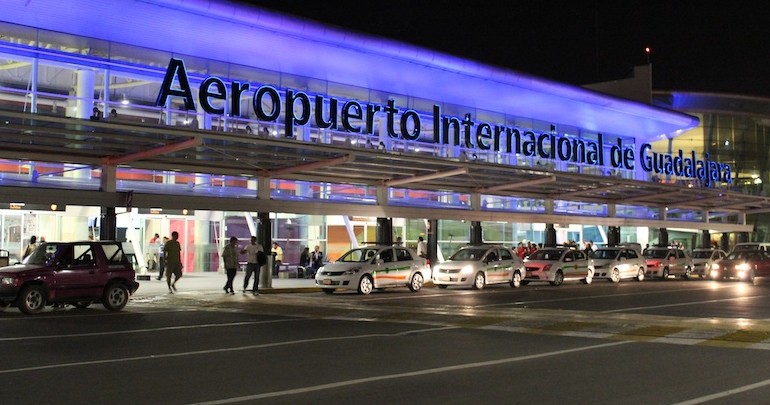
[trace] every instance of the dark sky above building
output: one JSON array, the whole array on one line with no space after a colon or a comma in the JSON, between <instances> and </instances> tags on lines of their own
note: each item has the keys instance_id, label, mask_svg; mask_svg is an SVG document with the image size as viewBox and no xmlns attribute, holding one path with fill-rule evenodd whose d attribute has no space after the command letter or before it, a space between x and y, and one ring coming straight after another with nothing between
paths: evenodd
<instances>
[{"instance_id":1,"label":"dark sky above building","mask_svg":"<svg viewBox=\"0 0 770 405\"><path fill-rule=\"evenodd\" d=\"M345 28L406 42L451 54L559 81L578 85L627 77L634 66L648 63L645 47L652 49L649 59L653 66L653 88L662 90L714 91L765 96L770 96L770 13L761 1L641 1L633 0L515 1L359 1L243 0L258 6Z\"/></svg>"}]
</instances>

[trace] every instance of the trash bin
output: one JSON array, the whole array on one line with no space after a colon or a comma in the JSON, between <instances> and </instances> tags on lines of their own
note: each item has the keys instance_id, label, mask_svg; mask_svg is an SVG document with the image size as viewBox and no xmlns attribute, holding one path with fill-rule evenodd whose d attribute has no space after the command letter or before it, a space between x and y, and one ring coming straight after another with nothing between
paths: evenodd
<instances>
[{"instance_id":1,"label":"trash bin","mask_svg":"<svg viewBox=\"0 0 770 405\"><path fill-rule=\"evenodd\" d=\"M10 256L9 251L0 249L0 267L2 267L10 265Z\"/></svg>"}]
</instances>

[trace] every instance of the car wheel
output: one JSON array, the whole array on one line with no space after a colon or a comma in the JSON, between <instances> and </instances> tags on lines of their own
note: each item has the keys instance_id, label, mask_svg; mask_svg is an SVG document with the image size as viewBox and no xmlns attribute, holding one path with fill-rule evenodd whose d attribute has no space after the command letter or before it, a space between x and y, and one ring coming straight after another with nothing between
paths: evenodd
<instances>
[{"instance_id":1,"label":"car wheel","mask_svg":"<svg viewBox=\"0 0 770 405\"><path fill-rule=\"evenodd\" d=\"M562 284L564 280L564 278L563 274L561 270L558 270L555 275L554 280L549 283L554 286L558 286Z\"/></svg>"},{"instance_id":2,"label":"car wheel","mask_svg":"<svg viewBox=\"0 0 770 405\"><path fill-rule=\"evenodd\" d=\"M582 281L584 284L589 285L592 283L593 275L593 271L589 270L588 274L587 275Z\"/></svg>"},{"instance_id":3,"label":"car wheel","mask_svg":"<svg viewBox=\"0 0 770 405\"><path fill-rule=\"evenodd\" d=\"M46 304L46 297L44 288L39 285L31 285L23 289L19 297L18 307L24 314L35 314L42 311Z\"/></svg>"},{"instance_id":4,"label":"car wheel","mask_svg":"<svg viewBox=\"0 0 770 405\"><path fill-rule=\"evenodd\" d=\"M371 293L374 287L373 285L373 281L370 275L366 274L360 278L357 290L359 294L367 295Z\"/></svg>"},{"instance_id":5,"label":"car wheel","mask_svg":"<svg viewBox=\"0 0 770 405\"><path fill-rule=\"evenodd\" d=\"M412 277L409 285L409 289L413 292L418 292L422 288L424 280L422 274L420 273L415 273Z\"/></svg>"},{"instance_id":6,"label":"car wheel","mask_svg":"<svg viewBox=\"0 0 770 405\"><path fill-rule=\"evenodd\" d=\"M645 269L641 267L640 267L637 274L636 279L638 281L643 281L645 277Z\"/></svg>"},{"instance_id":7,"label":"car wheel","mask_svg":"<svg viewBox=\"0 0 770 405\"><path fill-rule=\"evenodd\" d=\"M683 279L689 279L691 276L691 272L692 272L691 268L687 267L685 270L685 272L682 276Z\"/></svg>"},{"instance_id":8,"label":"car wheel","mask_svg":"<svg viewBox=\"0 0 770 405\"><path fill-rule=\"evenodd\" d=\"M114 283L106 286L102 299L102 303L105 308L111 311L119 311L125 307L129 300L129 292L125 285L118 283Z\"/></svg>"},{"instance_id":9,"label":"car wheel","mask_svg":"<svg viewBox=\"0 0 770 405\"><path fill-rule=\"evenodd\" d=\"M510 283L511 287L515 288L519 288L522 284L522 280L521 273L518 271L514 271L514 273L512 279Z\"/></svg>"},{"instance_id":10,"label":"car wheel","mask_svg":"<svg viewBox=\"0 0 770 405\"><path fill-rule=\"evenodd\" d=\"M611 282L616 283L620 282L621 279L619 269L615 268L613 268L611 272L611 276L610 278Z\"/></svg>"},{"instance_id":11,"label":"car wheel","mask_svg":"<svg viewBox=\"0 0 770 405\"><path fill-rule=\"evenodd\" d=\"M332 289L326 288L321 290L323 291L323 292L327 294L333 294L335 290L336 289Z\"/></svg>"},{"instance_id":12,"label":"car wheel","mask_svg":"<svg viewBox=\"0 0 770 405\"><path fill-rule=\"evenodd\" d=\"M92 303L92 301L78 301L70 304L79 309L81 309L88 308Z\"/></svg>"},{"instance_id":13,"label":"car wheel","mask_svg":"<svg viewBox=\"0 0 770 405\"><path fill-rule=\"evenodd\" d=\"M437 287L442 289L446 289L448 286L449 285L439 284L438 283Z\"/></svg>"},{"instance_id":14,"label":"car wheel","mask_svg":"<svg viewBox=\"0 0 770 405\"><path fill-rule=\"evenodd\" d=\"M484 272L478 272L475 276L473 286L472 284L473 289L483 289L485 285L485 277L483 273Z\"/></svg>"},{"instance_id":15,"label":"car wheel","mask_svg":"<svg viewBox=\"0 0 770 405\"><path fill-rule=\"evenodd\" d=\"M662 273L661 279L664 280L668 279L669 275L669 269L665 267Z\"/></svg>"}]
</instances>

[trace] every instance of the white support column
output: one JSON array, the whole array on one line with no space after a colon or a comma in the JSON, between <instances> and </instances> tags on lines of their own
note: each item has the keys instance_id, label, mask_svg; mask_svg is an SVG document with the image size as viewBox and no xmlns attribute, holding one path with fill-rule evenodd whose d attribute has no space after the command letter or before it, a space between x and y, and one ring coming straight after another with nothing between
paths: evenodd
<instances>
[{"instance_id":1,"label":"white support column","mask_svg":"<svg viewBox=\"0 0 770 405\"><path fill-rule=\"evenodd\" d=\"M39 61L37 57L34 57L32 63L32 68L30 76L30 91L31 95L30 100L31 106L30 111L33 113L37 113L37 109L38 89L37 85L38 77L38 73Z\"/></svg>"},{"instance_id":2,"label":"white support column","mask_svg":"<svg viewBox=\"0 0 770 405\"><path fill-rule=\"evenodd\" d=\"M100 191L109 192L115 192L116 190L117 179L116 174L116 166L112 165L101 165L100 187Z\"/></svg>"},{"instance_id":3,"label":"white support column","mask_svg":"<svg viewBox=\"0 0 770 405\"><path fill-rule=\"evenodd\" d=\"M351 242L351 247L355 249L359 247L355 233L352 225L349 219L349 216L343 214L343 218L349 238L350 244Z\"/></svg>"},{"instance_id":4,"label":"white support column","mask_svg":"<svg viewBox=\"0 0 770 405\"><path fill-rule=\"evenodd\" d=\"M271 178L267 177L259 177L257 181L258 181L258 185L257 196L260 199L266 200L270 200L271 196L270 195L271 190L270 187L271 182Z\"/></svg>"},{"instance_id":5,"label":"white support column","mask_svg":"<svg viewBox=\"0 0 770 405\"><path fill-rule=\"evenodd\" d=\"M94 102L93 97L95 86L95 72L91 70L77 70L76 75L77 84L75 90L75 95L77 98L74 105L76 111L72 111L69 115L77 118L88 119L93 113Z\"/></svg>"},{"instance_id":6,"label":"white support column","mask_svg":"<svg viewBox=\"0 0 770 405\"><path fill-rule=\"evenodd\" d=\"M388 192L389 188L388 187L383 185L384 186L377 186L376 189L376 195L377 205L383 206L387 206L388 204Z\"/></svg>"}]
</instances>

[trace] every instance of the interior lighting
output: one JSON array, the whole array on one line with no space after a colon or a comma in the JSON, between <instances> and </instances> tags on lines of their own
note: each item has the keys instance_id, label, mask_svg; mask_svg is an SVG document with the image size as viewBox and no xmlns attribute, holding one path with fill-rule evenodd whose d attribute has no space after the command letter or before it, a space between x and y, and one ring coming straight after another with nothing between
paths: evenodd
<instances>
[{"instance_id":1,"label":"interior lighting","mask_svg":"<svg viewBox=\"0 0 770 405\"><path fill-rule=\"evenodd\" d=\"M50 208L52 211L56 211L58 207L58 206L56 203L52 203L50 206Z\"/></svg>"},{"instance_id":2,"label":"interior lighting","mask_svg":"<svg viewBox=\"0 0 770 405\"><path fill-rule=\"evenodd\" d=\"M9 208L12 209L22 209L25 205L25 203L21 202L13 202L9 203Z\"/></svg>"},{"instance_id":3,"label":"interior lighting","mask_svg":"<svg viewBox=\"0 0 770 405\"><path fill-rule=\"evenodd\" d=\"M160 214L162 212L162 208L150 208L150 213L153 214Z\"/></svg>"},{"instance_id":4,"label":"interior lighting","mask_svg":"<svg viewBox=\"0 0 770 405\"><path fill-rule=\"evenodd\" d=\"M184 208L182 211L183 216L184 215L188 215L188 209Z\"/></svg>"},{"instance_id":5,"label":"interior lighting","mask_svg":"<svg viewBox=\"0 0 770 405\"><path fill-rule=\"evenodd\" d=\"M130 104L130 102L127 98L125 94L123 94L123 99L122 97L121 103L122 105L126 105Z\"/></svg>"}]
</instances>

